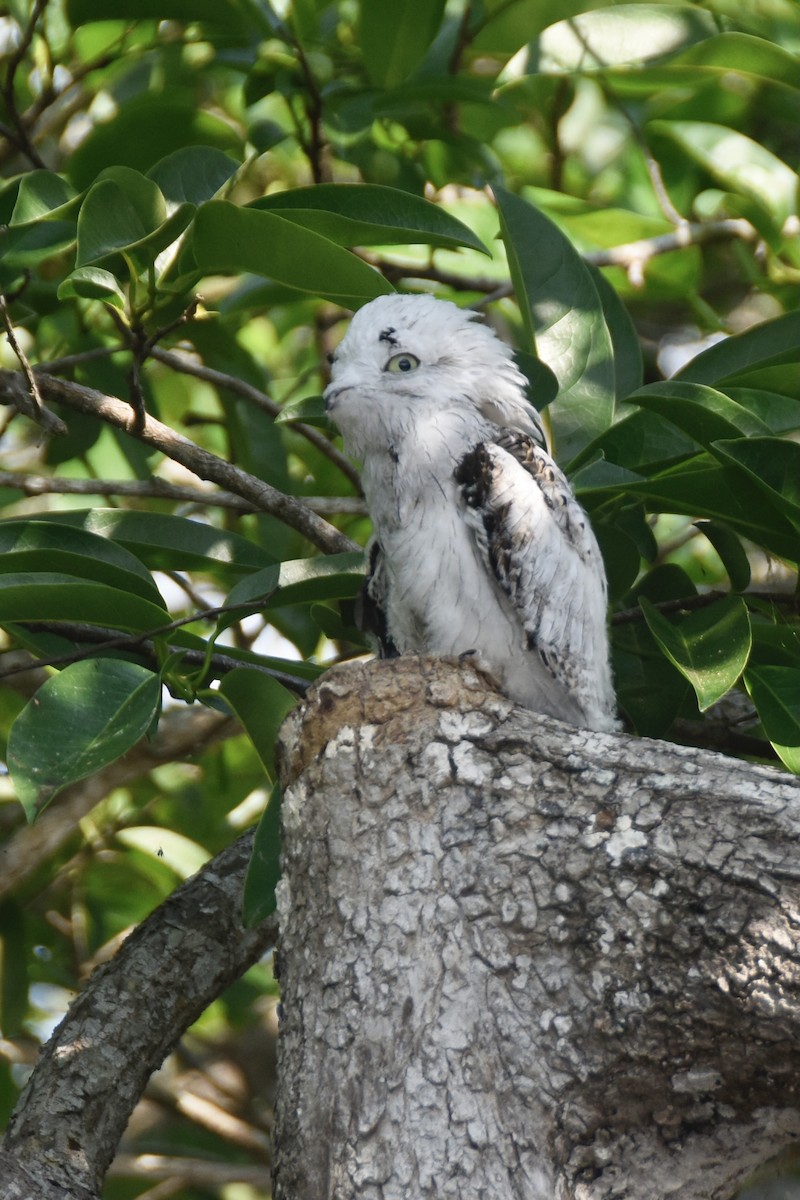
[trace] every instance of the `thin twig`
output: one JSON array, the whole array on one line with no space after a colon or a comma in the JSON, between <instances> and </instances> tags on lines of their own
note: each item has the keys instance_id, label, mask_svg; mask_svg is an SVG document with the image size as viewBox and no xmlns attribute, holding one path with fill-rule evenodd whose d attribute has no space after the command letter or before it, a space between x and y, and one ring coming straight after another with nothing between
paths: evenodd
<instances>
[{"instance_id":1,"label":"thin twig","mask_svg":"<svg viewBox=\"0 0 800 1200\"><path fill-rule=\"evenodd\" d=\"M131 407L125 402L90 388L40 373L38 380L40 394L49 402L61 403L102 420L129 433L183 465L196 475L249 500L261 511L270 513L289 525L327 554L361 549L356 543L309 509L303 502L282 492L203 448L146 413L141 430L132 430ZM0 370L0 403L16 403L21 392L19 372Z\"/></svg>"},{"instance_id":2,"label":"thin twig","mask_svg":"<svg viewBox=\"0 0 800 1200\"><path fill-rule=\"evenodd\" d=\"M81 479L6 471L0 471L0 487L14 488L29 496L55 494L167 499L203 507L220 507L244 514L249 514L261 511L255 504L231 492L203 489L173 484L154 476L146 480L103 480ZM302 503L319 515L326 516L334 515L363 516L367 514L366 502L357 497L330 497L302 496Z\"/></svg>"},{"instance_id":3,"label":"thin twig","mask_svg":"<svg viewBox=\"0 0 800 1200\"><path fill-rule=\"evenodd\" d=\"M31 366L17 339L8 309L6 296L0 291L0 307L8 341L19 362L26 379L32 404L38 418L41 414L43 406L37 383Z\"/></svg>"},{"instance_id":4,"label":"thin twig","mask_svg":"<svg viewBox=\"0 0 800 1200\"><path fill-rule=\"evenodd\" d=\"M14 92L16 74L30 47L37 28L47 6L49 0L35 0L28 23L22 32L20 42L10 59L0 91L5 102L7 112L14 127L13 142L29 159L35 167L42 168L46 165L33 144L25 124L17 108Z\"/></svg>"},{"instance_id":5,"label":"thin twig","mask_svg":"<svg viewBox=\"0 0 800 1200\"><path fill-rule=\"evenodd\" d=\"M145 634L122 634L106 627L58 621L28 621L23 627L54 634L71 641L85 643L90 649L78 650L72 653L13 666L0 673L0 678L4 679L35 668L52 667L63 667L94 656L99 652L117 649L135 653L144 659L157 671L161 665L155 643ZM270 676L298 695L304 695L309 685L308 680L255 661L245 660L220 652L215 652L207 658L204 651L170 644L167 648L169 653L180 653L185 666L201 668L208 662L211 678L219 678L233 670L244 666ZM183 623L189 623L198 618L190 617Z\"/></svg>"},{"instance_id":6,"label":"thin twig","mask_svg":"<svg viewBox=\"0 0 800 1200\"><path fill-rule=\"evenodd\" d=\"M654 607L665 614L699 610L733 594L722 590L713 590L677 599L654 602ZM753 591L741 593L742 598L746 601L750 599L772 604L800 615L800 597L792 593ZM615 626L646 621L645 614L641 608L635 607L612 614L610 623Z\"/></svg>"},{"instance_id":7,"label":"thin twig","mask_svg":"<svg viewBox=\"0 0 800 1200\"><path fill-rule=\"evenodd\" d=\"M150 352L151 357L178 372L189 375L210 383L216 387L226 389L250 401L274 419L282 412L281 407L264 392L243 380L197 362L182 353L164 350L156 346ZM336 449L325 435L313 427L301 422L292 423L292 429L307 440L336 466L360 493L360 480L357 472L347 458Z\"/></svg>"}]
</instances>

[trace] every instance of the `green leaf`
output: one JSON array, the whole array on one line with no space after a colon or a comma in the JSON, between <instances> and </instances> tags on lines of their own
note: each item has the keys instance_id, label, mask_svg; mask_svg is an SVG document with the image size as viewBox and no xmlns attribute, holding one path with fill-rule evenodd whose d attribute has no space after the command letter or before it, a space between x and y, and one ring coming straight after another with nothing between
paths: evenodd
<instances>
[{"instance_id":1,"label":"green leaf","mask_svg":"<svg viewBox=\"0 0 800 1200\"><path fill-rule=\"evenodd\" d=\"M159 629L170 621L169 613L148 600L102 583L90 582L62 573L40 571L14 574L0 574L0 625L11 622L52 621L87 622L116 629L143 632Z\"/></svg>"},{"instance_id":2,"label":"green leaf","mask_svg":"<svg viewBox=\"0 0 800 1200\"><path fill-rule=\"evenodd\" d=\"M755 482L740 472L713 464L705 455L652 479L632 481L623 486L631 494L641 496L652 510L687 515L695 519L701 517L720 520L742 535L781 557L794 561L798 552L798 532Z\"/></svg>"},{"instance_id":3,"label":"green leaf","mask_svg":"<svg viewBox=\"0 0 800 1200\"><path fill-rule=\"evenodd\" d=\"M490 254L481 240L465 225L438 206L410 193L393 188L371 184L323 184L312 187L302 187L272 194L254 201L249 207L261 211L272 211L309 229L342 246L401 244L423 244L447 248L468 247L485 254Z\"/></svg>"},{"instance_id":4,"label":"green leaf","mask_svg":"<svg viewBox=\"0 0 800 1200\"><path fill-rule=\"evenodd\" d=\"M560 230L535 207L497 186L494 190L500 214L502 235L505 242L517 298L529 338L539 358L553 371L559 381L560 394L549 410L555 443L560 459L568 461L612 424L614 409L615 372L612 342L601 300L589 270Z\"/></svg>"},{"instance_id":5,"label":"green leaf","mask_svg":"<svg viewBox=\"0 0 800 1200\"><path fill-rule=\"evenodd\" d=\"M726 126L697 121L652 121L647 128L650 133L668 137L703 167L708 173L729 190L740 193L762 205L780 228L788 217L797 210L798 176L789 166L756 141Z\"/></svg>"},{"instance_id":6,"label":"green leaf","mask_svg":"<svg viewBox=\"0 0 800 1200\"><path fill-rule=\"evenodd\" d=\"M750 653L751 639L749 616L744 602L739 597L729 596L684 617L675 625L644 597L640 595L639 602L649 628L667 657L688 680L694 688L701 711L705 711L732 688L744 669Z\"/></svg>"},{"instance_id":7,"label":"green leaf","mask_svg":"<svg viewBox=\"0 0 800 1200\"><path fill-rule=\"evenodd\" d=\"M60 300L76 297L93 300L101 300L112 304L120 310L124 310L126 299L125 294L115 276L110 272L98 267L80 267L71 273L58 287L57 295Z\"/></svg>"},{"instance_id":8,"label":"green leaf","mask_svg":"<svg viewBox=\"0 0 800 1200\"><path fill-rule=\"evenodd\" d=\"M750 667L745 675L746 687L758 711L764 730L779 756L789 770L800 774L800 669L780 666Z\"/></svg>"},{"instance_id":9,"label":"green leaf","mask_svg":"<svg viewBox=\"0 0 800 1200\"><path fill-rule=\"evenodd\" d=\"M707 386L681 380L672 380L647 386L628 397L630 403L657 413L685 432L698 443L708 449L715 440L736 438L742 435L770 435L769 427L751 412L739 405L724 393Z\"/></svg>"},{"instance_id":10,"label":"green leaf","mask_svg":"<svg viewBox=\"0 0 800 1200\"><path fill-rule=\"evenodd\" d=\"M78 245L76 263L80 267L106 260L123 251L134 256L142 264L153 261L158 254L175 240L191 221L196 208L189 204L181 204L169 214L165 199L157 185L137 171L122 166L108 168L90 189L81 207L78 222Z\"/></svg>"},{"instance_id":11,"label":"green leaf","mask_svg":"<svg viewBox=\"0 0 800 1200\"><path fill-rule=\"evenodd\" d=\"M772 498L780 509L796 520L800 518L800 444L791 440L769 437L759 437L729 441L717 441L712 448L722 460L732 462L745 471L750 478Z\"/></svg>"},{"instance_id":12,"label":"green leaf","mask_svg":"<svg viewBox=\"0 0 800 1200\"><path fill-rule=\"evenodd\" d=\"M13 211L9 222L10 226L19 226L43 220L62 220L76 210L80 202L80 197L66 180L53 172L42 169L32 171L22 177Z\"/></svg>"},{"instance_id":13,"label":"green leaf","mask_svg":"<svg viewBox=\"0 0 800 1200\"><path fill-rule=\"evenodd\" d=\"M276 424L296 422L303 422L334 431L335 427L327 414L323 397L319 395L302 397L285 403L275 420Z\"/></svg>"},{"instance_id":14,"label":"green leaf","mask_svg":"<svg viewBox=\"0 0 800 1200\"><path fill-rule=\"evenodd\" d=\"M420 62L439 29L445 9L445 0L428 0L422 5L416 0L394 0L389 5L383 0L361 0L359 8L359 39L364 65L372 82L382 88L391 87L407 77Z\"/></svg>"},{"instance_id":15,"label":"green leaf","mask_svg":"<svg viewBox=\"0 0 800 1200\"><path fill-rule=\"evenodd\" d=\"M364 555L360 552L346 552L312 558L286 561L254 574L238 583L227 596L225 603L232 606L252 604L254 608L278 608L295 604L334 599L350 599L359 594L364 582ZM218 632L241 619L242 612L221 613L218 626Z\"/></svg>"},{"instance_id":16,"label":"green leaf","mask_svg":"<svg viewBox=\"0 0 800 1200\"><path fill-rule=\"evenodd\" d=\"M278 731L286 716L297 703L297 697L276 680L264 672L244 666L228 672L220 681L219 692L241 723L250 738L266 773L270 780L275 780L275 747Z\"/></svg>"},{"instance_id":17,"label":"green leaf","mask_svg":"<svg viewBox=\"0 0 800 1200\"><path fill-rule=\"evenodd\" d=\"M191 145L183 147L164 157L147 172L147 178L157 185L167 203L167 207L170 212L184 204L188 204L196 207L213 198L228 182L239 169L239 163L215 147Z\"/></svg>"},{"instance_id":18,"label":"green leaf","mask_svg":"<svg viewBox=\"0 0 800 1200\"><path fill-rule=\"evenodd\" d=\"M273 787L266 809L262 815L255 836L253 850L246 877L243 893L243 923L248 928L252 928L271 915L276 909L276 888L281 874L280 857L281 839L281 787L276 783Z\"/></svg>"},{"instance_id":19,"label":"green leaf","mask_svg":"<svg viewBox=\"0 0 800 1200\"><path fill-rule=\"evenodd\" d=\"M0 523L0 575L44 573L56 572L79 579L97 582L140 597L163 610L162 621L166 616L166 606L151 575L135 557L122 548L86 532L61 526L54 522L13 520Z\"/></svg>"},{"instance_id":20,"label":"green leaf","mask_svg":"<svg viewBox=\"0 0 800 1200\"><path fill-rule=\"evenodd\" d=\"M256 544L241 536L189 518L146 512L99 508L47 514L49 522L78 527L121 545L150 569L209 571L224 578L263 569L275 561L272 556Z\"/></svg>"},{"instance_id":21,"label":"green leaf","mask_svg":"<svg viewBox=\"0 0 800 1200\"><path fill-rule=\"evenodd\" d=\"M709 541L717 552L728 575L732 588L738 591L744 591L750 583L751 573L749 560L738 536L724 524L717 522L704 520L695 522L696 527Z\"/></svg>"},{"instance_id":22,"label":"green leaf","mask_svg":"<svg viewBox=\"0 0 800 1200\"><path fill-rule=\"evenodd\" d=\"M599 70L622 65L638 65L673 54L691 44L715 34L718 28L714 17L693 7L663 4L623 4L583 13L552 25L544 31L532 47L529 67L530 71L567 73Z\"/></svg>"},{"instance_id":23,"label":"green leaf","mask_svg":"<svg viewBox=\"0 0 800 1200\"><path fill-rule=\"evenodd\" d=\"M324 297L344 306L354 308L380 295L391 293L394 289L379 273L351 253L318 234L274 213L252 208L240 208L225 201L212 201L199 209L194 223L192 245L198 268L205 274L245 271L263 275L299 290Z\"/></svg>"},{"instance_id":24,"label":"green leaf","mask_svg":"<svg viewBox=\"0 0 800 1200\"><path fill-rule=\"evenodd\" d=\"M146 733L158 711L161 689L159 677L145 668L125 661L105 658L74 663L42 685L14 722L9 733L8 765L18 798L31 822L64 787L94 773L126 752Z\"/></svg>"},{"instance_id":25,"label":"green leaf","mask_svg":"<svg viewBox=\"0 0 800 1200\"><path fill-rule=\"evenodd\" d=\"M234 125L218 116L199 107L194 94L189 94L179 86L167 87L127 97L115 115L108 120L96 123L87 136L67 157L66 167L73 184L79 189L90 187L105 169L123 166L145 173L168 155L186 146L211 146L223 152L240 153L242 140ZM158 19L168 17L165 10ZM220 11L230 10L226 4Z\"/></svg>"},{"instance_id":26,"label":"green leaf","mask_svg":"<svg viewBox=\"0 0 800 1200\"><path fill-rule=\"evenodd\" d=\"M787 347L797 347L800 342L800 312L794 311L756 326L739 335L720 341L693 359L675 376L675 380L685 380L712 385L724 380L730 380L744 372L785 354Z\"/></svg>"}]
</instances>

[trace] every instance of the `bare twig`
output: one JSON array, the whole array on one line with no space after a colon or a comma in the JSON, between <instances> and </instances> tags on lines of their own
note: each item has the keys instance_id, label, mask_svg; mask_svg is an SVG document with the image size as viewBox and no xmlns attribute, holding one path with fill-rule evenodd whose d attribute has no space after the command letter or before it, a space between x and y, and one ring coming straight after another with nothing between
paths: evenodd
<instances>
[{"instance_id":1,"label":"bare twig","mask_svg":"<svg viewBox=\"0 0 800 1200\"><path fill-rule=\"evenodd\" d=\"M167 499L203 507L220 507L244 514L261 511L255 504L231 492L204 489L172 484L155 476L147 480L100 480L53 477L32 473L0 471L0 487L14 488L29 496L56 494L95 496L117 496ZM357 516L367 515L366 503L358 497L302 497L302 502L313 512L323 516L339 514Z\"/></svg>"},{"instance_id":2,"label":"bare twig","mask_svg":"<svg viewBox=\"0 0 800 1200\"><path fill-rule=\"evenodd\" d=\"M8 341L15 355L19 362L28 385L29 393L33 408L38 418L41 414L43 406L35 376L28 360L18 341L8 309L6 296L0 291L0 307Z\"/></svg>"},{"instance_id":3,"label":"bare twig","mask_svg":"<svg viewBox=\"0 0 800 1200\"><path fill-rule=\"evenodd\" d=\"M47 6L49 0L35 0L27 26L23 30L19 44L10 59L0 89L8 114L13 126L13 132L8 131L7 135L36 167L42 168L46 165L31 140L27 127L18 110L14 90L16 74L30 47L35 33Z\"/></svg>"},{"instance_id":4,"label":"bare twig","mask_svg":"<svg viewBox=\"0 0 800 1200\"><path fill-rule=\"evenodd\" d=\"M69 430L63 421L41 403L41 391L37 388L39 399L38 406L26 384L25 378L22 372L10 371L3 371L0 386L0 403L11 406L21 412L50 435L65 436Z\"/></svg>"},{"instance_id":5,"label":"bare twig","mask_svg":"<svg viewBox=\"0 0 800 1200\"><path fill-rule=\"evenodd\" d=\"M313 512L302 502L281 492L265 482L216 456L147 414L139 431L132 430L131 408L126 402L90 388L43 374L38 374L39 394L49 402L61 403L102 420L129 433L183 465L196 475L249 500L259 511L268 512L299 532L321 550L330 553L361 549L352 540ZM21 392L19 372L0 370L0 403L17 403Z\"/></svg>"},{"instance_id":6,"label":"bare twig","mask_svg":"<svg viewBox=\"0 0 800 1200\"><path fill-rule=\"evenodd\" d=\"M220 388L226 389L248 400L274 419L282 412L281 407L264 392L243 380L197 362L184 354L153 347L150 352L151 357L176 371L193 376ZM320 431L304 423L292 423L292 429L304 437L327 458L336 465L342 474L360 491L360 482L357 471L352 465Z\"/></svg>"},{"instance_id":7,"label":"bare twig","mask_svg":"<svg viewBox=\"0 0 800 1200\"><path fill-rule=\"evenodd\" d=\"M215 1162L205 1158L178 1157L154 1154L139 1154L121 1153L114 1159L108 1173L109 1177L128 1177L146 1180L177 1180L179 1188L196 1187L226 1187L234 1183L244 1183L256 1191L266 1194L270 1186L270 1172L267 1166L250 1165L225 1161Z\"/></svg>"},{"instance_id":8,"label":"bare twig","mask_svg":"<svg viewBox=\"0 0 800 1200\"><path fill-rule=\"evenodd\" d=\"M713 590L677 599L654 602L654 606L661 612L667 614L701 609L733 594L722 590ZM791 612L800 615L800 596L792 593L749 591L741 594L744 601L751 599L766 603L770 603L782 609L787 609ZM645 615L641 608L635 607L612 614L611 625L623 625L645 621Z\"/></svg>"}]
</instances>

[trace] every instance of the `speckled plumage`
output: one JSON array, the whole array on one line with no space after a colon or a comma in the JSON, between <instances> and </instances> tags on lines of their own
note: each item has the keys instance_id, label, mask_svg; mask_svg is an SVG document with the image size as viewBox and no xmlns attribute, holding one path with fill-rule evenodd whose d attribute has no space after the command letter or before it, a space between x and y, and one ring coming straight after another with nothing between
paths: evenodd
<instances>
[{"instance_id":1,"label":"speckled plumage","mask_svg":"<svg viewBox=\"0 0 800 1200\"><path fill-rule=\"evenodd\" d=\"M335 355L325 403L350 452L362 461L362 483L375 530L365 600L368 626L379 638L386 653L422 652L453 655L473 652L512 700L583 727L609 731L615 726L606 626L606 584L601 556L589 523L561 471L542 447L538 417L524 396L524 381L508 349L490 329L453 304L426 296L384 296L359 309Z\"/></svg>"}]
</instances>

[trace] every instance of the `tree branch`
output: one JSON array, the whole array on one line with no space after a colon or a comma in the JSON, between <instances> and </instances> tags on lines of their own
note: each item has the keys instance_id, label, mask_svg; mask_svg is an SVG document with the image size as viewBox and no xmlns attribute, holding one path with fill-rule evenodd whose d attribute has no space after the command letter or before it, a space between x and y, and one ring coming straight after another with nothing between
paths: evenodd
<instances>
[{"instance_id":1,"label":"tree branch","mask_svg":"<svg viewBox=\"0 0 800 1200\"><path fill-rule=\"evenodd\" d=\"M55 1194L63 1200L98 1200L103 1178L130 1115L149 1078L191 1023L274 942L275 924L270 919L251 931L241 928L242 891L253 840L252 831L236 841L181 887L128 937L115 957L95 972L44 1049L5 1133L0 1160L0 1183L3 1196L48 1197ZM23 1170L39 1186L25 1194L11 1190Z\"/></svg>"},{"instance_id":2,"label":"tree branch","mask_svg":"<svg viewBox=\"0 0 800 1200\"><path fill-rule=\"evenodd\" d=\"M178 372L186 374L210 383L219 388L226 389L248 400L274 419L282 412L281 406L274 401L264 392L243 380L194 361L186 355L153 347L149 352L151 357ZM292 429L301 435L334 464L360 493L361 486L358 473L346 457L318 429L302 422L292 422Z\"/></svg>"},{"instance_id":3,"label":"tree branch","mask_svg":"<svg viewBox=\"0 0 800 1200\"><path fill-rule=\"evenodd\" d=\"M140 428L135 428L136 420L128 403L90 388L37 372L37 380L42 397L49 403L61 403L102 420L128 433L180 463L200 478L208 480L252 502L259 511L268 512L299 532L322 551L329 553L361 549L352 540L312 512L301 502L280 492L269 484L238 468L199 446L148 414L143 414ZM11 403L20 407L20 394L26 394L19 373L2 369L0 373L0 403ZM42 417L49 410L42 409Z\"/></svg>"}]
</instances>

